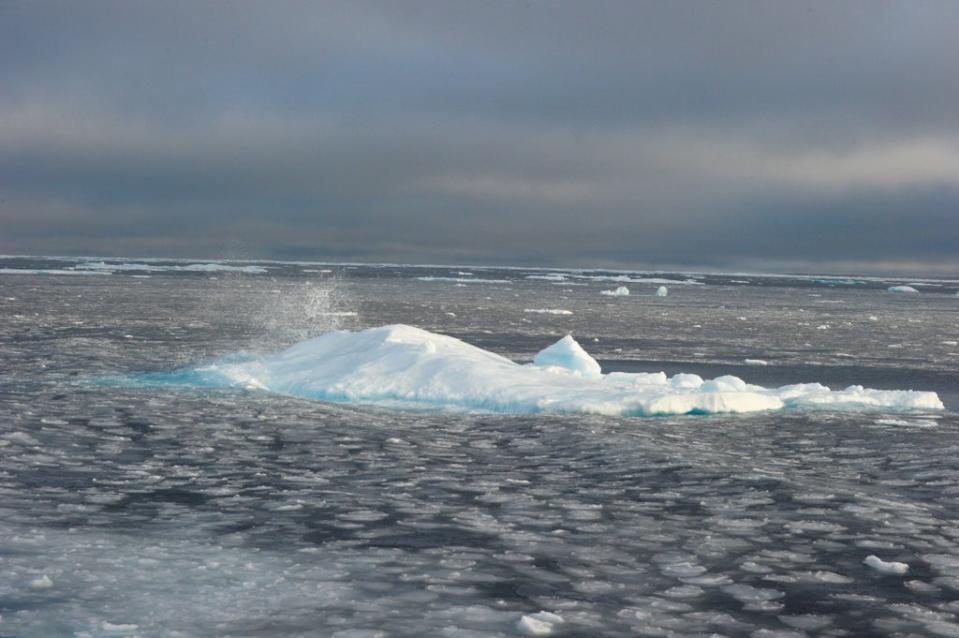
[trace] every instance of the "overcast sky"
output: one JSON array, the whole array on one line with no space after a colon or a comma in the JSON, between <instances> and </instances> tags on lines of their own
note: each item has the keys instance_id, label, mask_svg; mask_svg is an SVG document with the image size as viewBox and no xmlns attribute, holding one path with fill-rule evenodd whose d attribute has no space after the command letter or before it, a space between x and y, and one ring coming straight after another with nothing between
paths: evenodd
<instances>
[{"instance_id":1,"label":"overcast sky","mask_svg":"<svg viewBox=\"0 0 959 638\"><path fill-rule=\"evenodd\" d=\"M518 1L129 2L0 0L0 253L274 258L451 263L959 273L959 1L834 2Z\"/></svg>"}]
</instances>

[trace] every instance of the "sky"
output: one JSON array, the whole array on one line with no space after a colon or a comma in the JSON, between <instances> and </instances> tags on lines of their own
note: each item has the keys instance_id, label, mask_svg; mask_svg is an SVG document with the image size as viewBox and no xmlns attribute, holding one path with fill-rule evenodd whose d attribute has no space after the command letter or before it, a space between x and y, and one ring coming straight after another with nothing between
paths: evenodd
<instances>
[{"instance_id":1,"label":"sky","mask_svg":"<svg viewBox=\"0 0 959 638\"><path fill-rule=\"evenodd\" d=\"M858 0L840 2L475 0L136 2L0 0L0 253L74 255L306 259L338 261L882 273L959 274L959 2Z\"/></svg>"}]
</instances>

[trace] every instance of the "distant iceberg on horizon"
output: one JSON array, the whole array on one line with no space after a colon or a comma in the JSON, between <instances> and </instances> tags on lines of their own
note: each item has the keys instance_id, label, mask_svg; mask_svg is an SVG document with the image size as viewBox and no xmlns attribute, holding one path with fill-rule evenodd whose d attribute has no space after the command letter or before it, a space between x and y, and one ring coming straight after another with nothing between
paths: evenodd
<instances>
[{"instance_id":1,"label":"distant iceberg on horizon","mask_svg":"<svg viewBox=\"0 0 959 638\"><path fill-rule=\"evenodd\" d=\"M355 332L333 331L267 356L231 356L200 366L172 372L140 375L136 383L214 388L243 388L324 401L411 409L512 414L569 413L617 416L648 416L698 414L737 413L789 409L823 409L849 411L899 411L940 410L944 407L936 393L906 390L873 390L854 385L838 392L818 383L795 384L771 389L749 384L731 375L706 381L696 374L632 373L602 373L600 365L569 335L539 353L531 364L518 363L455 338L404 325L388 325Z\"/></svg>"}]
</instances>

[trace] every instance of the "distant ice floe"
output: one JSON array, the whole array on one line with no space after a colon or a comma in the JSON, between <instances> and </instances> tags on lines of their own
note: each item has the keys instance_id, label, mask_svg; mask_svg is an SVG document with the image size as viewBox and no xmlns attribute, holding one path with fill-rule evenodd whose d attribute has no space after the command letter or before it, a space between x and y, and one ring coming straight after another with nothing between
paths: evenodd
<instances>
[{"instance_id":1,"label":"distant ice floe","mask_svg":"<svg viewBox=\"0 0 959 638\"><path fill-rule=\"evenodd\" d=\"M90 271L80 271L64 269L33 269L11 268L0 268L0 275L65 275L69 276L74 275L107 275L111 274L110 272Z\"/></svg>"},{"instance_id":2,"label":"distant ice floe","mask_svg":"<svg viewBox=\"0 0 959 638\"><path fill-rule=\"evenodd\" d=\"M566 275L555 273L554 274L536 275L528 275L524 278L531 280L540 280L558 282L563 282L567 280Z\"/></svg>"},{"instance_id":3,"label":"distant ice floe","mask_svg":"<svg viewBox=\"0 0 959 638\"><path fill-rule=\"evenodd\" d=\"M441 282L464 283L489 283L494 284L513 283L508 279L489 279L477 278L472 276L466 277L453 277L431 276L421 276L416 278L417 280L427 282Z\"/></svg>"},{"instance_id":4,"label":"distant ice floe","mask_svg":"<svg viewBox=\"0 0 959 638\"><path fill-rule=\"evenodd\" d=\"M676 285L706 285L702 282L691 278L683 279L675 279L656 277L636 277L624 275L608 276L578 275L572 275L578 278L595 281L633 283L663 284Z\"/></svg>"},{"instance_id":5,"label":"distant ice floe","mask_svg":"<svg viewBox=\"0 0 959 638\"><path fill-rule=\"evenodd\" d=\"M915 287L907 285L898 285L896 286L892 286L886 289L888 292L899 293L917 293L919 292Z\"/></svg>"},{"instance_id":6,"label":"distant ice floe","mask_svg":"<svg viewBox=\"0 0 959 638\"><path fill-rule=\"evenodd\" d=\"M140 375L138 383L203 387L237 387L326 401L360 403L404 408L520 414L541 413L576 413L635 416L752 412L787 409L823 409L847 411L927 411L944 409L935 392L870 390L857 385L836 391L815 382L770 389L748 384L733 375L704 380L696 374L678 374L669 378L663 373L603 373L598 363L569 335L538 354L532 364L523 365L459 340L406 325L390 325L356 332L336 331L299 343L282 352L258 357L227 357L202 366L169 373Z\"/></svg>"},{"instance_id":7,"label":"distant ice floe","mask_svg":"<svg viewBox=\"0 0 959 638\"><path fill-rule=\"evenodd\" d=\"M602 295L619 297L620 296L628 296L630 293L629 289L625 286L620 286L612 290L605 290L601 291Z\"/></svg>"},{"instance_id":8,"label":"distant ice floe","mask_svg":"<svg viewBox=\"0 0 959 638\"><path fill-rule=\"evenodd\" d=\"M255 265L239 266L220 263L200 263L184 265L176 265L152 264L129 262L110 263L100 261L96 262L83 262L78 264L73 268L77 271L110 272L128 271L143 272L234 272L250 274L263 274L268 272L267 268Z\"/></svg>"},{"instance_id":9,"label":"distant ice floe","mask_svg":"<svg viewBox=\"0 0 959 638\"><path fill-rule=\"evenodd\" d=\"M659 286L659 287L655 293L657 297L666 297L668 294L668 288L665 286Z\"/></svg>"},{"instance_id":10,"label":"distant ice floe","mask_svg":"<svg viewBox=\"0 0 959 638\"><path fill-rule=\"evenodd\" d=\"M571 315L574 313L572 311L564 309L554 309L532 308L527 308L522 312L529 313L540 314L563 315Z\"/></svg>"}]
</instances>

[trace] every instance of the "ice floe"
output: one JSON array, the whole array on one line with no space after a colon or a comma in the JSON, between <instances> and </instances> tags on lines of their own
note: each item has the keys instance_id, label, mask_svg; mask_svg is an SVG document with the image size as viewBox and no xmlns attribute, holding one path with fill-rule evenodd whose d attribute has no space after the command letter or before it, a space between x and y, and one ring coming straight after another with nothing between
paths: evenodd
<instances>
[{"instance_id":1,"label":"ice floe","mask_svg":"<svg viewBox=\"0 0 959 638\"><path fill-rule=\"evenodd\" d=\"M542 314L561 315L571 315L574 313L572 311L564 309L538 308L528 308L523 310L524 313Z\"/></svg>"},{"instance_id":2,"label":"ice floe","mask_svg":"<svg viewBox=\"0 0 959 638\"><path fill-rule=\"evenodd\" d=\"M523 615L517 624L517 627L523 634L533 636L544 636L551 635L556 625L564 623L564 619L560 616L550 612L542 611L534 614Z\"/></svg>"},{"instance_id":3,"label":"ice floe","mask_svg":"<svg viewBox=\"0 0 959 638\"><path fill-rule=\"evenodd\" d=\"M111 274L110 272L94 271L80 271L64 269L38 269L16 268L0 268L0 275L91 275L96 275L100 274L105 275Z\"/></svg>"},{"instance_id":4,"label":"ice floe","mask_svg":"<svg viewBox=\"0 0 959 638\"><path fill-rule=\"evenodd\" d=\"M906 285L898 285L896 286L892 286L886 289L888 292L899 293L917 293L918 291L915 287Z\"/></svg>"},{"instance_id":5,"label":"ice floe","mask_svg":"<svg viewBox=\"0 0 959 638\"><path fill-rule=\"evenodd\" d=\"M870 555L862 562L867 566L883 574L894 574L898 575L905 574L909 569L909 565L905 563L892 561L884 561L874 555Z\"/></svg>"},{"instance_id":6,"label":"ice floe","mask_svg":"<svg viewBox=\"0 0 959 638\"><path fill-rule=\"evenodd\" d=\"M655 294L656 294L657 297L666 297L668 294L668 288L665 286L659 286Z\"/></svg>"},{"instance_id":7,"label":"ice floe","mask_svg":"<svg viewBox=\"0 0 959 638\"><path fill-rule=\"evenodd\" d=\"M580 413L632 416L752 412L785 409L825 409L841 411L924 411L944 409L935 392L871 390L856 385L837 391L817 383L794 384L772 389L748 384L736 377L726 375L708 381L690 373L668 377L662 373L602 373L597 363L568 335L536 356L533 364L523 365L454 338L405 325L389 325L356 332L334 331L297 344L282 352L257 357L232 355L201 366L168 373L140 375L133 380L137 383L217 388L239 387L319 400L422 409L514 413Z\"/></svg>"},{"instance_id":8,"label":"ice floe","mask_svg":"<svg viewBox=\"0 0 959 638\"><path fill-rule=\"evenodd\" d=\"M170 265L127 262L110 263L101 261L95 262L81 262L74 267L76 271L110 272L123 271L156 272L233 272L249 274L260 274L267 273L268 269L262 266L250 265L241 266L218 263L199 263L184 265Z\"/></svg>"},{"instance_id":9,"label":"ice floe","mask_svg":"<svg viewBox=\"0 0 959 638\"><path fill-rule=\"evenodd\" d=\"M466 277L425 276L416 277L417 281L432 282L472 283L487 283L498 284L511 283L511 280L507 279L489 279L477 278L472 276Z\"/></svg>"},{"instance_id":10,"label":"ice floe","mask_svg":"<svg viewBox=\"0 0 959 638\"><path fill-rule=\"evenodd\" d=\"M605 290L601 291L601 295L612 296L628 296L630 293L629 289L625 286L620 286L612 290Z\"/></svg>"}]
</instances>

